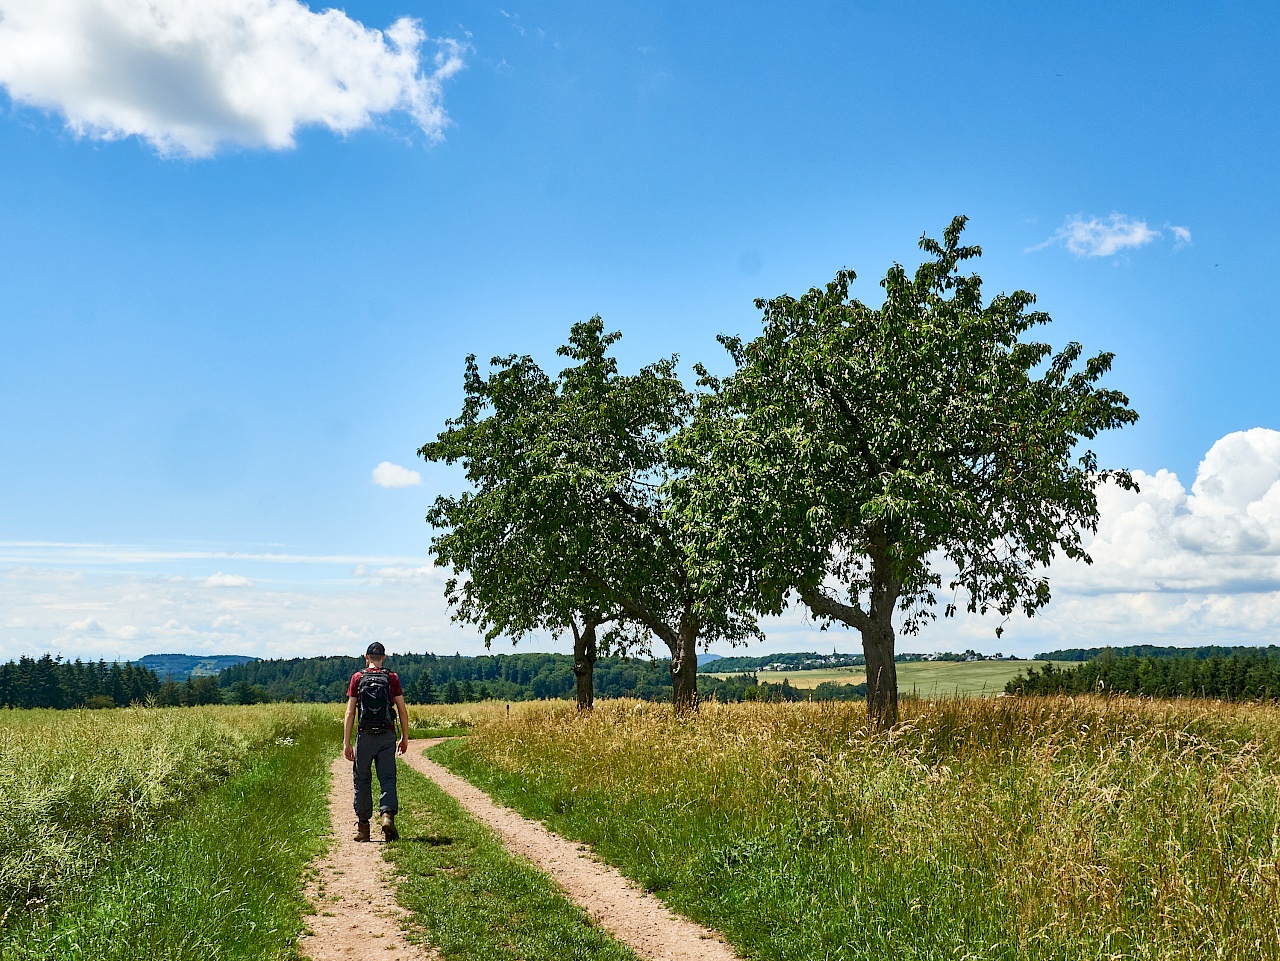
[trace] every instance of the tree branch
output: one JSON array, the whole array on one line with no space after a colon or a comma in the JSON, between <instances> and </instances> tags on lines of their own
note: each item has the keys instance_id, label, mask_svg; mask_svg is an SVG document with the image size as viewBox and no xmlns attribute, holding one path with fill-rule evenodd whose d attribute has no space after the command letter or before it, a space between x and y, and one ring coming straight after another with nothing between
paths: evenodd
<instances>
[{"instance_id":1,"label":"tree branch","mask_svg":"<svg viewBox=\"0 0 1280 961\"><path fill-rule=\"evenodd\" d=\"M858 604L849 605L835 600L824 593L820 588L800 588L801 599L814 614L834 619L862 631L869 629L873 623L868 615Z\"/></svg>"}]
</instances>

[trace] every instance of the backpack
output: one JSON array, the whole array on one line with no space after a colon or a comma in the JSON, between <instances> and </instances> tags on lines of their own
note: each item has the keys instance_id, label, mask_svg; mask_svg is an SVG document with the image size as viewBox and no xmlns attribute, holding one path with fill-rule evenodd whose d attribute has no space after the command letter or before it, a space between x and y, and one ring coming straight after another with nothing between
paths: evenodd
<instances>
[{"instance_id":1,"label":"backpack","mask_svg":"<svg viewBox=\"0 0 1280 961\"><path fill-rule=\"evenodd\" d=\"M389 674L385 669L367 668L362 673L357 686L358 708L358 730L363 733L379 734L394 728Z\"/></svg>"}]
</instances>

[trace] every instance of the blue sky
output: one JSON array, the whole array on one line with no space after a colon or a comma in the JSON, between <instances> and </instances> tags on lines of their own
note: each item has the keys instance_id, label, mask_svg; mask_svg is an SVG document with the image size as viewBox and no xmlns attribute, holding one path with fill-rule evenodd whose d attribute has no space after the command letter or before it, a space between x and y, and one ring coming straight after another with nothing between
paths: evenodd
<instances>
[{"instance_id":1,"label":"blue sky","mask_svg":"<svg viewBox=\"0 0 1280 961\"><path fill-rule=\"evenodd\" d=\"M825 283L840 266L857 269L866 299L893 260L915 266L917 238L966 213L990 292L1025 287L1055 319L1046 336L1118 354L1111 383L1129 393L1142 421L1098 443L1104 463L1178 476L1157 502L1119 501L1097 573L1064 572L1056 611L995 641L988 623L950 624L900 647L1035 651L1059 641L1279 639L1280 487L1280 395L1273 386L1280 342L1271 287L1280 199L1276 185L1279 19L1270 5L1144 7L911 4L488 5L350 3L324 23L293 0L212 0L178 45L141 19L139 0L0 0L0 657L46 650L107 658L174 649L288 654L356 649L376 635L405 650L478 650L475 636L448 624L427 555L426 505L459 479L413 456L458 407L463 356L530 351L551 366L569 324L597 312L624 333L620 354L633 367L666 353L723 366L714 335L755 331L754 299ZM209 56L231 20L274 15L276 23L239 62ZM855 636L815 636L796 618L771 627L769 648L856 647ZM385 489L370 474L383 461L419 471L421 484ZM47 52L70 35L90 53L63 62ZM1243 470L1250 480L1236 500L1212 501Z\"/></svg>"}]
</instances>

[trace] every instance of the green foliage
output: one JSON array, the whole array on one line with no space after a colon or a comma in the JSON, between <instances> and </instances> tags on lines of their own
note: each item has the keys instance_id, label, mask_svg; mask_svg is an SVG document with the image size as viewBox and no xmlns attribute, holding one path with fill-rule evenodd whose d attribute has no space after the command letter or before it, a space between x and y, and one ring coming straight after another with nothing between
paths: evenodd
<instances>
[{"instance_id":1,"label":"green foliage","mask_svg":"<svg viewBox=\"0 0 1280 961\"><path fill-rule=\"evenodd\" d=\"M516 637L538 628L559 632L581 621L617 620L634 629L614 635L614 648L638 644L648 631L668 645L679 688L696 674L696 644L718 640L735 643L760 634L753 618L737 606L732 592L708 590L691 575L690 544L672 512L665 485L672 477L665 443L690 417L694 399L679 381L674 356L645 367L633 375L622 375L609 349L621 335L606 332L599 317L574 325L559 354L575 362L553 381L528 357L494 357L490 376L483 378L473 355L467 361L464 412L418 452L428 460L463 464L472 492L438 498L427 520L443 532L432 541L437 562L456 571L445 590L457 618L483 626L488 639L503 633Z\"/></svg>"},{"instance_id":2,"label":"green foliage","mask_svg":"<svg viewBox=\"0 0 1280 961\"><path fill-rule=\"evenodd\" d=\"M1096 386L1111 366L1112 354L1098 354L1077 367L1083 348L1073 342L1055 355L1049 345L1021 339L1049 319L1025 290L983 301L982 279L961 269L980 249L959 244L965 218L955 218L939 241L921 239L927 259L911 277L896 263L881 282L885 302L876 309L849 295L854 272L842 269L825 288L759 302L765 331L750 343L722 337L738 369L723 382L702 372L709 393L676 446L686 470L676 483L678 499L700 534L701 578L750 595L761 612L777 613L795 590L817 619L859 628L868 660L891 680L895 609L901 630L914 633L933 613L946 559L949 592L965 592L969 611L1033 614L1050 600L1044 568L1057 553L1087 560L1081 536L1097 526L1096 487L1107 481L1133 486L1126 472L1100 470L1092 453L1076 451L1080 442L1137 419L1123 394ZM877 703L891 715L891 697ZM843 597L828 592L837 583Z\"/></svg>"},{"instance_id":3,"label":"green foliage","mask_svg":"<svg viewBox=\"0 0 1280 961\"><path fill-rule=\"evenodd\" d=\"M1116 657L1193 658L1204 660L1215 657L1222 658L1259 652L1269 656L1280 654L1280 647L1272 644L1264 648L1254 645L1245 645L1228 647L1213 645L1194 647L1178 647L1144 645L1062 649L1036 655L1035 661L1087 661L1098 657L1108 650Z\"/></svg>"},{"instance_id":4,"label":"green foliage","mask_svg":"<svg viewBox=\"0 0 1280 961\"><path fill-rule=\"evenodd\" d=\"M193 796L191 780L180 784L177 770L165 777L166 787L185 799L153 814L100 854L74 884L65 876L44 911L10 913L0 931L0 956L16 961L56 958L71 961L253 961L291 957L308 907L302 888L307 865L324 844L317 826L326 823L330 760L337 730L334 720L294 708L254 708L247 720L234 724L256 734L251 751L236 761L234 774L202 796ZM79 757L76 772L92 779L97 773L87 752ZM181 734L158 725L151 730L153 736ZM199 712L163 712L170 717L195 718ZM225 721L233 716L224 708L221 714L204 716Z\"/></svg>"},{"instance_id":5,"label":"green foliage","mask_svg":"<svg viewBox=\"0 0 1280 961\"><path fill-rule=\"evenodd\" d=\"M388 664L399 673L409 704L452 704L485 700L522 701L544 699L573 699L576 691L572 657L559 654L524 653L511 655L453 656L398 654ZM337 656L299 659L263 660L229 669L222 676L233 692L243 684L266 692L270 698L318 702L344 700L350 675L362 665L362 660ZM667 659L640 659L612 656L599 659L595 666L595 686L598 697L669 701L672 695L672 680ZM765 684L761 692L745 693L758 683L753 679L723 679L701 674L697 680L700 699L738 700L766 695L775 685ZM830 696L845 698L849 694L842 687Z\"/></svg>"},{"instance_id":6,"label":"green foliage","mask_svg":"<svg viewBox=\"0 0 1280 961\"><path fill-rule=\"evenodd\" d=\"M69 663L47 653L38 659L26 656L0 665L0 707L21 708L53 708L58 709L88 706L91 699L93 707L112 706L127 706L132 703L145 701L159 692L161 687L157 674L145 668L130 663L82 662L79 658Z\"/></svg>"},{"instance_id":7,"label":"green foliage","mask_svg":"<svg viewBox=\"0 0 1280 961\"><path fill-rule=\"evenodd\" d=\"M596 854L688 916L724 933L745 957L781 961L952 958L1065 961L1123 958L1133 961L1264 961L1280 957L1280 708L1049 698L905 700L902 723L890 734L872 734L862 707L829 704L705 705L694 719L674 720L669 710L624 703L601 704L589 719L564 711L529 713L432 750L432 755L513 807L565 836L591 844Z\"/></svg>"},{"instance_id":8,"label":"green foliage","mask_svg":"<svg viewBox=\"0 0 1280 961\"><path fill-rule=\"evenodd\" d=\"M1280 649L1273 647L1265 649L1244 649L1227 657L1213 656L1152 657L1124 656L1106 648L1094 659L1065 670L1055 669L1051 662L1038 671L1033 667L1007 683L1006 692L1013 694L1124 694L1154 697L1191 697L1214 698L1232 701L1280 699Z\"/></svg>"},{"instance_id":9,"label":"green foliage","mask_svg":"<svg viewBox=\"0 0 1280 961\"><path fill-rule=\"evenodd\" d=\"M412 912L410 923L421 931L421 939L450 961L555 961L565 958L608 961L634 961L635 954L593 924L583 911L567 899L551 879L528 863L508 853L493 835L460 810L459 804L415 771L402 767L397 783L402 805L397 821L402 840L385 849L398 874L398 901Z\"/></svg>"},{"instance_id":10,"label":"green foliage","mask_svg":"<svg viewBox=\"0 0 1280 961\"><path fill-rule=\"evenodd\" d=\"M148 836L158 824L205 791L237 772L250 754L303 727L313 715L306 709L289 705L255 709L205 708L190 710L131 709L116 711L0 711L0 792L7 800L0 808L0 915L40 907L56 907L125 841Z\"/></svg>"}]
</instances>

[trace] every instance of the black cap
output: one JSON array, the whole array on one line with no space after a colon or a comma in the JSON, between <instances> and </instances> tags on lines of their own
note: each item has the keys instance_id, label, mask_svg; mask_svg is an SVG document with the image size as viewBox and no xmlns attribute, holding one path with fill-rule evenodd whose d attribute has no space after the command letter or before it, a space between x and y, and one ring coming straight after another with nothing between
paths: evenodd
<instances>
[{"instance_id":1,"label":"black cap","mask_svg":"<svg viewBox=\"0 0 1280 961\"><path fill-rule=\"evenodd\" d=\"M381 642L373 641L368 647L366 651L366 655L382 657L385 656L385 647Z\"/></svg>"}]
</instances>

